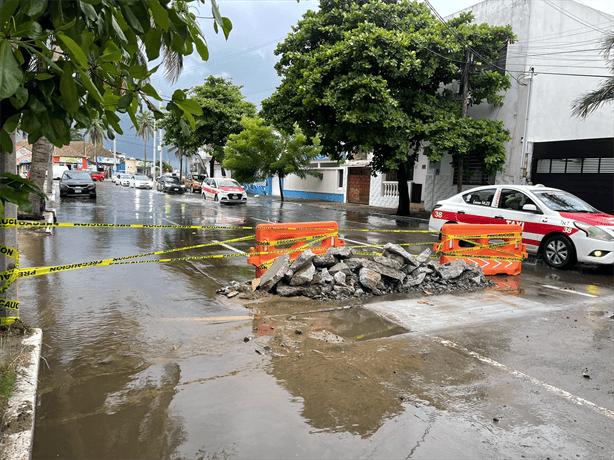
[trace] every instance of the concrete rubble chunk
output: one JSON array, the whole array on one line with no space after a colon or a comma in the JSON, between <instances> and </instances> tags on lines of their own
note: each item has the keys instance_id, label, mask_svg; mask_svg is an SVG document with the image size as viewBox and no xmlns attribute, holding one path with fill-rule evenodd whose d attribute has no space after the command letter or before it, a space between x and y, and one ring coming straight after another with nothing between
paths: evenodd
<instances>
[{"instance_id":1,"label":"concrete rubble chunk","mask_svg":"<svg viewBox=\"0 0 614 460\"><path fill-rule=\"evenodd\" d=\"M316 255L310 250L304 250L290 265L290 270L295 273L302 269L312 262L312 261Z\"/></svg>"},{"instance_id":2,"label":"concrete rubble chunk","mask_svg":"<svg viewBox=\"0 0 614 460\"><path fill-rule=\"evenodd\" d=\"M429 260L430 256L432 252L430 248L427 248L416 257L417 262L420 264L422 264Z\"/></svg>"},{"instance_id":3,"label":"concrete rubble chunk","mask_svg":"<svg viewBox=\"0 0 614 460\"><path fill-rule=\"evenodd\" d=\"M261 290L270 291L284 276L289 267L290 256L287 254L283 254L277 258L270 267L261 277L261 282L259 288Z\"/></svg>"},{"instance_id":4,"label":"concrete rubble chunk","mask_svg":"<svg viewBox=\"0 0 614 460\"><path fill-rule=\"evenodd\" d=\"M395 260L403 264L407 263L406 259L402 256L395 253L391 252L386 249L385 248L382 252L382 256L390 259Z\"/></svg>"},{"instance_id":5,"label":"concrete rubble chunk","mask_svg":"<svg viewBox=\"0 0 614 460\"><path fill-rule=\"evenodd\" d=\"M353 249L345 247L330 247L332 248L328 248L325 254L329 254L339 258L342 259L346 259L356 255L356 251Z\"/></svg>"},{"instance_id":6,"label":"concrete rubble chunk","mask_svg":"<svg viewBox=\"0 0 614 460\"><path fill-rule=\"evenodd\" d=\"M439 270L438 271L442 279L446 280L453 279L458 277L465 271L466 267L466 263L461 260L456 260L439 266Z\"/></svg>"},{"instance_id":7,"label":"concrete rubble chunk","mask_svg":"<svg viewBox=\"0 0 614 460\"><path fill-rule=\"evenodd\" d=\"M322 295L323 291L323 287L318 285L305 285L307 286L302 286L302 295L306 296L307 297L313 298L317 296ZM332 285L331 288L329 289L332 289Z\"/></svg>"},{"instance_id":8,"label":"concrete rubble chunk","mask_svg":"<svg viewBox=\"0 0 614 460\"><path fill-rule=\"evenodd\" d=\"M320 273L322 280L326 283L330 283L333 281L333 277L332 276L327 268L325 268L320 271Z\"/></svg>"},{"instance_id":9,"label":"concrete rubble chunk","mask_svg":"<svg viewBox=\"0 0 614 460\"><path fill-rule=\"evenodd\" d=\"M391 258L384 257L379 255L377 255L373 257L373 261L377 263L381 264L394 269L399 270L403 267L404 264L395 260Z\"/></svg>"},{"instance_id":10,"label":"concrete rubble chunk","mask_svg":"<svg viewBox=\"0 0 614 460\"><path fill-rule=\"evenodd\" d=\"M407 276L400 270L393 269L370 260L366 260L363 264L363 268L367 268L387 277L401 281Z\"/></svg>"},{"instance_id":11,"label":"concrete rubble chunk","mask_svg":"<svg viewBox=\"0 0 614 460\"><path fill-rule=\"evenodd\" d=\"M384 246L384 250L391 253L401 257L406 261L404 262L417 266L418 264L416 260L416 256L413 255L407 252L405 249L398 245L390 243L388 243Z\"/></svg>"},{"instance_id":12,"label":"concrete rubble chunk","mask_svg":"<svg viewBox=\"0 0 614 460\"><path fill-rule=\"evenodd\" d=\"M290 281L290 286L300 286L311 282L316 272L315 266L310 262L309 264L296 272Z\"/></svg>"},{"instance_id":13,"label":"concrete rubble chunk","mask_svg":"<svg viewBox=\"0 0 614 460\"><path fill-rule=\"evenodd\" d=\"M427 274L423 272L420 272L416 277L410 276L409 276L404 280L403 285L405 287L411 287L416 286L422 283L424 280Z\"/></svg>"},{"instance_id":14,"label":"concrete rubble chunk","mask_svg":"<svg viewBox=\"0 0 614 460\"><path fill-rule=\"evenodd\" d=\"M331 267L338 263L338 259L333 255L328 253L324 253L326 254L317 255L313 258L312 263L317 267Z\"/></svg>"},{"instance_id":15,"label":"concrete rubble chunk","mask_svg":"<svg viewBox=\"0 0 614 460\"><path fill-rule=\"evenodd\" d=\"M346 259L342 262L344 263L349 267L351 271L355 271L361 268L362 266L363 261L367 259L356 257L352 257L348 259Z\"/></svg>"},{"instance_id":16,"label":"concrete rubble chunk","mask_svg":"<svg viewBox=\"0 0 614 460\"><path fill-rule=\"evenodd\" d=\"M344 271L339 271L335 273L333 277L336 284L345 285L346 283L346 277L345 273L342 272Z\"/></svg>"},{"instance_id":17,"label":"concrete rubble chunk","mask_svg":"<svg viewBox=\"0 0 614 460\"><path fill-rule=\"evenodd\" d=\"M362 267L359 272L359 280L360 284L370 290L377 289L377 285L381 279L381 275L375 271Z\"/></svg>"},{"instance_id":18,"label":"concrete rubble chunk","mask_svg":"<svg viewBox=\"0 0 614 460\"><path fill-rule=\"evenodd\" d=\"M351 272L350 268L343 262L341 262L328 269L329 273L334 276L334 274L340 271L343 271L348 276Z\"/></svg>"},{"instance_id":19,"label":"concrete rubble chunk","mask_svg":"<svg viewBox=\"0 0 614 460\"><path fill-rule=\"evenodd\" d=\"M277 284L276 289L278 295L286 297L298 296L303 293L303 287L299 286L298 287L290 286L286 282L282 281Z\"/></svg>"}]
</instances>

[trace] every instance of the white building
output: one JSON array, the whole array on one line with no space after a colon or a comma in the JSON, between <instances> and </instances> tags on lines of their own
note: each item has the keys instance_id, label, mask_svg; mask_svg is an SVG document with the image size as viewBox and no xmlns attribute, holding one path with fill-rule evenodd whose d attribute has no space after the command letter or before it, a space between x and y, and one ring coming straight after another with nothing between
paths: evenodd
<instances>
[{"instance_id":1,"label":"white building","mask_svg":"<svg viewBox=\"0 0 614 460\"><path fill-rule=\"evenodd\" d=\"M503 172L492 178L482 177L464 185L464 190L483 183L521 183L533 181L563 188L582 197L602 210L613 212L614 164L614 105L605 105L584 120L571 116L572 102L595 88L611 73L599 51L601 40L614 29L614 17L571 0L487 0L462 11L472 11L476 22L494 25L511 25L518 41L509 45L498 62L512 78L512 88L506 92L503 106L495 107L485 104L469 108L469 117L503 120L512 138L506 145L507 159ZM289 177L284 180L284 196L346 202L359 202L374 206L396 208L398 204L397 184L393 177L371 176L368 158L339 165L325 160L315 161L313 166L325 175L323 179ZM411 202L424 202L425 209L430 210L436 202L457 193L450 156L432 164L421 154L409 185ZM274 184L272 194L280 193Z\"/></svg>"}]
</instances>

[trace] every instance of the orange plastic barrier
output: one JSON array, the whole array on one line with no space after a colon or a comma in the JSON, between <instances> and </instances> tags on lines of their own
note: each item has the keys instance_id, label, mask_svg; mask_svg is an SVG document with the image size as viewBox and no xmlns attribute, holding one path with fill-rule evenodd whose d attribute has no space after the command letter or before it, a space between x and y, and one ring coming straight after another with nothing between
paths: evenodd
<instances>
[{"instance_id":1,"label":"orange plastic barrier","mask_svg":"<svg viewBox=\"0 0 614 460\"><path fill-rule=\"evenodd\" d=\"M519 225L475 224L444 224L442 228L442 243L435 244L435 252L440 254L440 264L458 259L462 259L481 267L485 275L494 275L499 274L516 275L521 272L521 261L527 257L526 245L522 243L522 229Z\"/></svg>"},{"instance_id":2,"label":"orange plastic barrier","mask_svg":"<svg viewBox=\"0 0 614 460\"><path fill-rule=\"evenodd\" d=\"M302 223L262 224L256 226L256 248L249 248L253 254L248 257L247 262L256 266L256 277L260 277L268 268L273 261L287 250L301 248L295 252L288 252L292 261L296 259L302 251L308 249L317 254L323 254L328 248L345 246L345 241L338 239L338 224L334 222L304 222Z\"/></svg>"}]
</instances>

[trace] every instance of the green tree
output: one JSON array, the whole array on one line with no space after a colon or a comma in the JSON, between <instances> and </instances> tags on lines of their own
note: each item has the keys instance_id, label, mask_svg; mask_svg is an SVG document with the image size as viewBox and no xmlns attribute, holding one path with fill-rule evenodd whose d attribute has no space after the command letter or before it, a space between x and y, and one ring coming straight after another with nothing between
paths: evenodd
<instances>
[{"instance_id":1,"label":"green tree","mask_svg":"<svg viewBox=\"0 0 614 460\"><path fill-rule=\"evenodd\" d=\"M165 161L162 161L162 170L160 173L160 160L156 160L155 163L156 170L156 174L158 177L163 174L167 172L172 172L173 168L172 169L172 165Z\"/></svg>"},{"instance_id":2,"label":"green tree","mask_svg":"<svg viewBox=\"0 0 614 460\"><path fill-rule=\"evenodd\" d=\"M585 118L604 104L614 102L614 32L606 35L603 39L601 46L601 53L605 60L612 75L604 80L600 85L598 89L589 92L584 96L574 101L572 108L573 115L578 117Z\"/></svg>"},{"instance_id":3,"label":"green tree","mask_svg":"<svg viewBox=\"0 0 614 460\"><path fill-rule=\"evenodd\" d=\"M93 161L96 166L96 170L98 170L97 153L97 145L108 139L103 122L100 118L95 118L91 120L89 125L86 130L86 135L89 135L90 141L93 145L94 150L93 153ZM111 131L111 135L113 134ZM85 148L84 151L85 154Z\"/></svg>"},{"instance_id":4,"label":"green tree","mask_svg":"<svg viewBox=\"0 0 614 460\"><path fill-rule=\"evenodd\" d=\"M463 80L463 74L470 75L467 104L472 105L485 101L499 105L503 99L499 92L510 87L508 78L486 65L497 60L499 50L514 37L510 28L471 24L472 14L464 14L444 24L435 17L424 3L392 0L340 0L335 2L322 0L318 11L308 11L274 52L281 57L276 68L283 81L274 94L262 103L262 115L276 126L287 129L296 122L307 136L321 135L322 151L333 159L350 158L359 151L373 152L372 171L384 173L396 171L399 183L399 205L397 214L409 215L409 195L407 178L420 149L433 136L445 137L459 129L462 105L451 91L441 89ZM486 159L493 152L481 152Z\"/></svg>"},{"instance_id":5,"label":"green tree","mask_svg":"<svg viewBox=\"0 0 614 460\"><path fill-rule=\"evenodd\" d=\"M142 138L144 142L144 157L145 171L147 167L147 144L148 140L152 138L154 133L155 127L155 120L150 111L141 112L137 115L136 136Z\"/></svg>"},{"instance_id":6,"label":"green tree","mask_svg":"<svg viewBox=\"0 0 614 460\"><path fill-rule=\"evenodd\" d=\"M233 177L240 182L257 182L276 175L278 176L282 202L284 199L282 181L286 176L292 174L304 179L307 175L322 178L322 174L308 167L311 161L320 154L321 149L318 135L311 139L311 144L298 126L294 126L293 132L277 131L260 118L244 118L241 123L244 130L238 134L231 134L225 146L225 158L223 162L223 167L233 171Z\"/></svg>"},{"instance_id":7,"label":"green tree","mask_svg":"<svg viewBox=\"0 0 614 460\"><path fill-rule=\"evenodd\" d=\"M209 176L213 177L215 161L222 163L224 158L224 147L230 135L242 132L241 120L245 117L256 117L256 107L253 103L246 101L241 92L242 86L234 85L231 80L219 77L209 76L203 84L192 89L193 99L198 102L202 110L202 114L196 117L196 128L193 133L188 130L185 122L180 119L173 113L169 113L160 125L165 130L164 141L167 145L176 145L185 155L193 155L200 148L208 145L212 154Z\"/></svg>"},{"instance_id":8,"label":"green tree","mask_svg":"<svg viewBox=\"0 0 614 460\"><path fill-rule=\"evenodd\" d=\"M135 126L138 108L144 104L158 118L163 116L149 99L162 100L149 81L149 77L157 71L159 66L149 69L138 50L143 49L148 62L157 59L162 51L183 56L197 51L204 61L209 55L205 40L191 7L193 3L204 3L204 0L150 0L146 2L117 0L93 1L0 0L0 139L3 153L13 151L10 135L19 123L33 145L43 137L58 148L70 142L70 128L84 129L97 117L101 119L111 138L115 137L109 128L121 134L119 113L128 113ZM191 127L195 127L193 116L202 113L199 105L186 97L184 91L176 90L166 105L166 110L186 119ZM232 27L231 22L220 15L216 0L211 0L214 30L221 28L227 37ZM11 195L0 189L1 202L9 201Z\"/></svg>"}]
</instances>

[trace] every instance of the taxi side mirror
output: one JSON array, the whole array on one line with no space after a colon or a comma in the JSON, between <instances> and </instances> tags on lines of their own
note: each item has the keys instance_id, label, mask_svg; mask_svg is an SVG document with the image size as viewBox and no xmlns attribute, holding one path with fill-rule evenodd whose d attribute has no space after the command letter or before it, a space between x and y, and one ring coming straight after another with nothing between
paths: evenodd
<instances>
[{"instance_id":1,"label":"taxi side mirror","mask_svg":"<svg viewBox=\"0 0 614 460\"><path fill-rule=\"evenodd\" d=\"M531 204L525 204L522 208L523 211L531 212L537 214L542 214L544 213L535 206L537 205Z\"/></svg>"}]
</instances>

